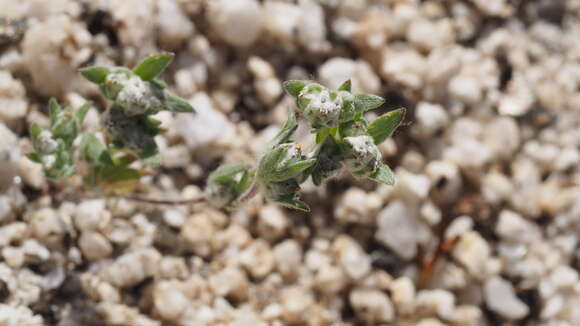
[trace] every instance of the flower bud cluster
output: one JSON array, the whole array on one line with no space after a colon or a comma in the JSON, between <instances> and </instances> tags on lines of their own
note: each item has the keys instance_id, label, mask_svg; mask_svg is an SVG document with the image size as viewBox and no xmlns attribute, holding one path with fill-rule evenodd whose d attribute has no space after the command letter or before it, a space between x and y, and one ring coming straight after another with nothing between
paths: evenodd
<instances>
[{"instance_id":1,"label":"flower bud cluster","mask_svg":"<svg viewBox=\"0 0 580 326\"><path fill-rule=\"evenodd\" d=\"M356 177L368 177L374 174L381 165L381 154L372 137L368 133L367 128L368 122L361 116L365 111L377 107L384 102L381 98L367 94L353 95L350 91L350 81L345 82L338 90L331 90L317 83L298 81L285 82L286 90L295 97L298 110L310 124L312 128L320 132L327 132L321 137L331 137L333 141L322 142L316 155L320 162L313 171L313 179L318 185L323 179L333 175L342 165Z\"/></svg>"},{"instance_id":2,"label":"flower bud cluster","mask_svg":"<svg viewBox=\"0 0 580 326\"><path fill-rule=\"evenodd\" d=\"M343 139L345 146L344 165L350 173L357 177L369 177L378 169L381 163L381 153L371 137L366 135L360 135L362 136L346 137Z\"/></svg>"},{"instance_id":3,"label":"flower bud cluster","mask_svg":"<svg viewBox=\"0 0 580 326\"><path fill-rule=\"evenodd\" d=\"M107 68L103 67L89 67L80 72L88 80L98 85L104 96L114 102L105 113L102 120L106 133L114 144L120 149L127 149L149 164L157 164L159 161L158 148L153 138L164 131L158 127L160 123L150 116L164 110L175 112L195 112L190 104L167 90L164 83L155 79L165 68L173 58L172 54L165 53L149 57L140 63L132 70L122 67Z\"/></svg>"},{"instance_id":4,"label":"flower bud cluster","mask_svg":"<svg viewBox=\"0 0 580 326\"><path fill-rule=\"evenodd\" d=\"M310 124L313 129L320 129L334 127L338 125L342 110L343 104L342 96L338 92L330 90L316 83L312 83L304 88L297 97L297 112L303 115L303 116Z\"/></svg>"},{"instance_id":5,"label":"flower bud cluster","mask_svg":"<svg viewBox=\"0 0 580 326\"><path fill-rule=\"evenodd\" d=\"M52 154L57 151L59 145L58 141L54 139L52 133L48 130L43 130L38 137L34 142L33 145L35 149L38 153L43 155Z\"/></svg>"},{"instance_id":6,"label":"flower bud cluster","mask_svg":"<svg viewBox=\"0 0 580 326\"><path fill-rule=\"evenodd\" d=\"M119 147L124 148L142 157L142 153L148 151L156 151L157 147L154 138L157 133L153 124L149 123L146 117L137 117L127 115L121 107L117 105L113 105L103 114L101 123L104 127L107 134L111 138L115 140L115 144Z\"/></svg>"},{"instance_id":7,"label":"flower bud cluster","mask_svg":"<svg viewBox=\"0 0 580 326\"><path fill-rule=\"evenodd\" d=\"M101 88L110 100L115 101L123 110L127 116L148 115L157 113L165 108L162 102L163 96L163 90L159 91L154 84L144 81L138 76L129 70L123 69L118 69L108 74L104 83Z\"/></svg>"},{"instance_id":8,"label":"flower bud cluster","mask_svg":"<svg viewBox=\"0 0 580 326\"><path fill-rule=\"evenodd\" d=\"M27 156L32 160L43 165L44 173L49 177L55 179L67 177L73 174L75 170L74 160L73 145L74 140L78 137L81 125L89 107L87 104L76 111L74 115L71 110L67 108L61 108L55 100L51 99L49 103L50 121L49 129L43 131L38 125L33 124L30 130L34 152L28 154Z\"/></svg>"},{"instance_id":9,"label":"flower bud cluster","mask_svg":"<svg viewBox=\"0 0 580 326\"><path fill-rule=\"evenodd\" d=\"M53 138L53 136L51 132L47 130L43 130L38 137L33 143L33 146L39 157L44 168L49 171L54 169L55 167L56 160L59 149L62 149L62 143Z\"/></svg>"}]
</instances>

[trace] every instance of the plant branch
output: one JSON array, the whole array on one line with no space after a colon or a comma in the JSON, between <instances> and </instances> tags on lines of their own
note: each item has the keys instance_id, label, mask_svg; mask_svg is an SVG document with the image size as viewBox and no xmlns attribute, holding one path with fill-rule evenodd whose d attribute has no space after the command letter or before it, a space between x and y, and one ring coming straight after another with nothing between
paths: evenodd
<instances>
[{"instance_id":1,"label":"plant branch","mask_svg":"<svg viewBox=\"0 0 580 326\"><path fill-rule=\"evenodd\" d=\"M206 196L203 194L189 199L171 200L156 199L141 197L133 195L122 196L120 197L124 199L152 204L163 205L186 205L193 204L206 201ZM109 196L112 197L114 196Z\"/></svg>"}]
</instances>

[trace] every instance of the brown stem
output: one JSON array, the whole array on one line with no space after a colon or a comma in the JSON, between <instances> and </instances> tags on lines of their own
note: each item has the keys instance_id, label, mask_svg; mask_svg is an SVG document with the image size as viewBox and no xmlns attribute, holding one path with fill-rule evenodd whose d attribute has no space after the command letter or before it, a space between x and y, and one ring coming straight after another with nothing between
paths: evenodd
<instances>
[{"instance_id":1,"label":"brown stem","mask_svg":"<svg viewBox=\"0 0 580 326\"><path fill-rule=\"evenodd\" d=\"M198 196L193 198L180 200L167 200L147 198L131 195L126 196L119 196L119 197L127 200L131 200L141 202L153 204L164 205L187 205L196 203L201 202L206 200L206 197L203 195Z\"/></svg>"},{"instance_id":2,"label":"brown stem","mask_svg":"<svg viewBox=\"0 0 580 326\"><path fill-rule=\"evenodd\" d=\"M87 199L110 198L118 198L140 202L152 204L163 205L186 205L193 204L201 202L206 201L206 197L202 194L192 198L186 199L173 200L157 199L142 197L135 195L98 194L88 195L83 191L72 192L62 192L59 197L59 201L66 200L70 200L77 201Z\"/></svg>"}]
</instances>

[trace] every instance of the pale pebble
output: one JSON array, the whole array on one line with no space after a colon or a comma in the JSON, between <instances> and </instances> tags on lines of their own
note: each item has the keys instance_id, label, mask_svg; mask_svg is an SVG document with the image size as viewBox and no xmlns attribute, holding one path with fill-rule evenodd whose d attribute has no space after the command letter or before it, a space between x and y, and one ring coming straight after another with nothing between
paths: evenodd
<instances>
[{"instance_id":1,"label":"pale pebble","mask_svg":"<svg viewBox=\"0 0 580 326\"><path fill-rule=\"evenodd\" d=\"M524 318L529 312L529 307L518 298L511 283L498 276L494 276L486 281L484 287L484 296L486 304L489 309L510 320L518 320Z\"/></svg>"},{"instance_id":2,"label":"pale pebble","mask_svg":"<svg viewBox=\"0 0 580 326\"><path fill-rule=\"evenodd\" d=\"M257 40L260 35L262 27L261 20L261 4L255 0L241 0L237 1L221 0L210 2L207 17L212 27L222 39L231 45L238 47L245 47L249 46Z\"/></svg>"},{"instance_id":3,"label":"pale pebble","mask_svg":"<svg viewBox=\"0 0 580 326\"><path fill-rule=\"evenodd\" d=\"M354 289L349 296L349 300L355 311L358 317L370 324L388 323L393 321L395 313L392 302L387 295L380 291L367 289Z\"/></svg>"}]
</instances>

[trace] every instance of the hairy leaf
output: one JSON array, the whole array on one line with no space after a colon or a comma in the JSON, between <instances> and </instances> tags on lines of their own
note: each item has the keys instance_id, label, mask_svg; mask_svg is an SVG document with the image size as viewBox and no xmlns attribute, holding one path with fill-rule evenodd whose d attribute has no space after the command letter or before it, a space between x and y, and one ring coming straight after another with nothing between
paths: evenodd
<instances>
[{"instance_id":1,"label":"hairy leaf","mask_svg":"<svg viewBox=\"0 0 580 326\"><path fill-rule=\"evenodd\" d=\"M80 127L84 121L85 118L88 111L92 105L91 103L86 103L80 107L77 111L75 115L75 117L79 126Z\"/></svg>"},{"instance_id":2,"label":"hairy leaf","mask_svg":"<svg viewBox=\"0 0 580 326\"><path fill-rule=\"evenodd\" d=\"M104 83L109 72L109 68L97 66L93 66L91 67L83 68L80 70L80 74L86 79L98 85Z\"/></svg>"},{"instance_id":3,"label":"hairy leaf","mask_svg":"<svg viewBox=\"0 0 580 326\"><path fill-rule=\"evenodd\" d=\"M316 158L311 158L309 159L303 160L289 165L287 168L293 175L290 177L294 177L302 172L312 166L317 162Z\"/></svg>"},{"instance_id":4,"label":"hairy leaf","mask_svg":"<svg viewBox=\"0 0 580 326\"><path fill-rule=\"evenodd\" d=\"M194 108L188 102L181 98L171 93L167 92L166 93L165 104L167 109L170 111L180 113L191 113L195 112Z\"/></svg>"},{"instance_id":5,"label":"hairy leaf","mask_svg":"<svg viewBox=\"0 0 580 326\"><path fill-rule=\"evenodd\" d=\"M139 153L138 155L141 160L146 164L150 166L155 166L160 164L161 160L160 154L158 149L155 145L155 147L151 147L147 148Z\"/></svg>"},{"instance_id":6,"label":"hairy leaf","mask_svg":"<svg viewBox=\"0 0 580 326\"><path fill-rule=\"evenodd\" d=\"M365 135L367 132L368 125L367 121L361 118L362 119L348 121L339 125L339 133L341 138L348 137Z\"/></svg>"},{"instance_id":7,"label":"hairy leaf","mask_svg":"<svg viewBox=\"0 0 580 326\"><path fill-rule=\"evenodd\" d=\"M368 132L369 134L377 145L381 143L391 136L395 130L403 120L405 113L405 109L401 108L401 109L394 110L384 114L370 123L368 127Z\"/></svg>"},{"instance_id":8,"label":"hairy leaf","mask_svg":"<svg viewBox=\"0 0 580 326\"><path fill-rule=\"evenodd\" d=\"M283 87L286 91L289 94L294 97L297 97L300 93L304 87L311 83L311 82L303 80L288 80L283 83Z\"/></svg>"},{"instance_id":9,"label":"hairy leaf","mask_svg":"<svg viewBox=\"0 0 580 326\"><path fill-rule=\"evenodd\" d=\"M237 174L243 172L249 169L249 165L245 164L226 164L222 165L212 172L208 178L209 182L221 183L225 183L230 181Z\"/></svg>"},{"instance_id":10,"label":"hairy leaf","mask_svg":"<svg viewBox=\"0 0 580 326\"><path fill-rule=\"evenodd\" d=\"M152 80L160 74L161 74L173 58L175 54L169 53L163 53L159 54L153 55L145 59L136 66L132 71L142 79L146 81Z\"/></svg>"},{"instance_id":11,"label":"hairy leaf","mask_svg":"<svg viewBox=\"0 0 580 326\"><path fill-rule=\"evenodd\" d=\"M370 177L372 179L378 182L388 185L394 185L395 183L395 176L393 172L386 164L382 164Z\"/></svg>"},{"instance_id":12,"label":"hairy leaf","mask_svg":"<svg viewBox=\"0 0 580 326\"><path fill-rule=\"evenodd\" d=\"M277 145L284 143L289 142L293 134L298 127L298 125L294 111L290 111L286 121L279 132L277 134L272 140L269 145L269 149Z\"/></svg>"},{"instance_id":13,"label":"hairy leaf","mask_svg":"<svg viewBox=\"0 0 580 326\"><path fill-rule=\"evenodd\" d=\"M301 201L291 197L283 197L285 198L280 198L275 201L282 205L290 208L300 210L305 212L309 212L310 211L310 207L305 203Z\"/></svg>"},{"instance_id":14,"label":"hairy leaf","mask_svg":"<svg viewBox=\"0 0 580 326\"><path fill-rule=\"evenodd\" d=\"M350 79L344 82L339 86L338 91L345 91L350 92L352 87L352 83Z\"/></svg>"},{"instance_id":15,"label":"hairy leaf","mask_svg":"<svg viewBox=\"0 0 580 326\"><path fill-rule=\"evenodd\" d=\"M62 110L56 99L52 98L49 101L48 107L49 107L50 126L52 129L60 118L60 113L61 115Z\"/></svg>"},{"instance_id":16,"label":"hairy leaf","mask_svg":"<svg viewBox=\"0 0 580 326\"><path fill-rule=\"evenodd\" d=\"M131 168L120 166L105 166L100 172L100 177L104 182L111 183L125 182L133 180L138 179L142 176L142 172L138 170Z\"/></svg>"},{"instance_id":17,"label":"hairy leaf","mask_svg":"<svg viewBox=\"0 0 580 326\"><path fill-rule=\"evenodd\" d=\"M30 135L33 142L37 140L38 138L38 137L42 131L41 127L38 124L34 123L33 122L30 128Z\"/></svg>"},{"instance_id":18,"label":"hairy leaf","mask_svg":"<svg viewBox=\"0 0 580 326\"><path fill-rule=\"evenodd\" d=\"M27 158L36 163L42 163L40 156L39 157L38 153L32 152L31 153L27 153L26 156Z\"/></svg>"},{"instance_id":19,"label":"hairy leaf","mask_svg":"<svg viewBox=\"0 0 580 326\"><path fill-rule=\"evenodd\" d=\"M94 164L105 163L110 163L110 156L108 155L106 146L92 133L88 133L84 135L81 145L81 151L84 157L90 162Z\"/></svg>"},{"instance_id":20,"label":"hairy leaf","mask_svg":"<svg viewBox=\"0 0 580 326\"><path fill-rule=\"evenodd\" d=\"M386 101L381 97L376 95L370 94L356 94L354 101L356 109L360 112L365 112L377 108L382 105Z\"/></svg>"},{"instance_id":21,"label":"hairy leaf","mask_svg":"<svg viewBox=\"0 0 580 326\"><path fill-rule=\"evenodd\" d=\"M236 192L241 195L245 195L244 194L252 185L254 181L254 178L255 174L253 171L245 170L242 177L236 186Z\"/></svg>"}]
</instances>

